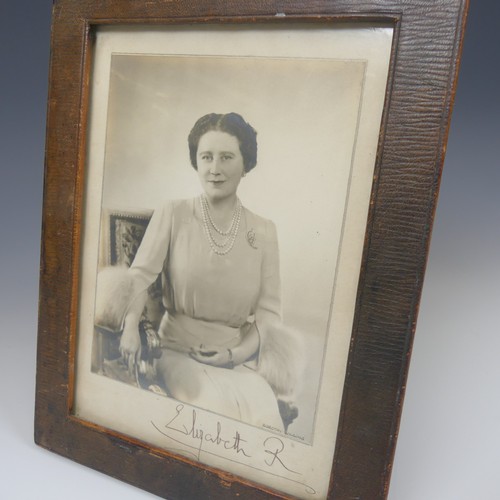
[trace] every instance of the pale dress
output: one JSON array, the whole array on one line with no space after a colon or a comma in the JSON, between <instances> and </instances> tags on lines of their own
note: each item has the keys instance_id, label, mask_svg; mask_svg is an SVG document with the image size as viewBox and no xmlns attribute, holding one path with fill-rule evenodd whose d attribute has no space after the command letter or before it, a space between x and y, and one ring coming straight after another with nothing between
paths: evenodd
<instances>
[{"instance_id":1,"label":"pale dress","mask_svg":"<svg viewBox=\"0 0 500 500\"><path fill-rule=\"evenodd\" d=\"M212 366L197 362L189 356L190 348L203 346L235 347L250 328L258 328L261 346L265 341L266 330L281 321L279 262L276 231L273 223L262 218L243 208L239 230L233 249L224 256L214 254L204 231L199 199L167 201L155 211L130 270L138 293L144 290L162 273L163 299L167 311L161 323L160 332L164 349L159 364L169 395L183 402L254 425L283 429L275 395L267 381L255 371L258 360L258 352L255 362L237 366L233 369Z\"/></svg>"}]
</instances>

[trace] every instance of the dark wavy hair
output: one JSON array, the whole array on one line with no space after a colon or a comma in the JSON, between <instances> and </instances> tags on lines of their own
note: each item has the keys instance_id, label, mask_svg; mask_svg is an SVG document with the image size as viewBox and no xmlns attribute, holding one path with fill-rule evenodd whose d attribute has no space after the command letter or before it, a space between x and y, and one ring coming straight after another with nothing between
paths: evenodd
<instances>
[{"instance_id":1,"label":"dark wavy hair","mask_svg":"<svg viewBox=\"0 0 500 500\"><path fill-rule=\"evenodd\" d=\"M191 165L197 171L197 152L200 139L206 133L210 131L219 131L227 133L237 138L239 142L240 151L243 157L244 169L247 173L256 166L257 160L257 133L253 127L243 119L242 115L233 112L225 114L210 113L197 120L188 137L188 141Z\"/></svg>"}]
</instances>

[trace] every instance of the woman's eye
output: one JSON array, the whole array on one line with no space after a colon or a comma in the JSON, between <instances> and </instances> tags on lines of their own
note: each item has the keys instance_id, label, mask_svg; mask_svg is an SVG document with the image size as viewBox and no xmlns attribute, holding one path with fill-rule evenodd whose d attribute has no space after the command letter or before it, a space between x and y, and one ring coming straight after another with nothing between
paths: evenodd
<instances>
[{"instance_id":1,"label":"woman's eye","mask_svg":"<svg viewBox=\"0 0 500 500\"><path fill-rule=\"evenodd\" d=\"M207 154L203 154L202 156L201 154L201 159L204 161L210 161L212 160L212 156Z\"/></svg>"},{"instance_id":2,"label":"woman's eye","mask_svg":"<svg viewBox=\"0 0 500 500\"><path fill-rule=\"evenodd\" d=\"M232 156L230 155L223 155L222 158L222 160L226 161L232 159Z\"/></svg>"}]
</instances>

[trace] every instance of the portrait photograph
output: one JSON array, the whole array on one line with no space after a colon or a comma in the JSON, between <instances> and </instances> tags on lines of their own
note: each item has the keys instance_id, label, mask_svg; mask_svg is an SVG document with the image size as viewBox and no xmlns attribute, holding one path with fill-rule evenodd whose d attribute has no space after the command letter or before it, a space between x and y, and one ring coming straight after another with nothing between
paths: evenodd
<instances>
[{"instance_id":1,"label":"portrait photograph","mask_svg":"<svg viewBox=\"0 0 500 500\"><path fill-rule=\"evenodd\" d=\"M74 414L78 417L205 464L211 465L302 498L325 498L332 458L339 415L388 70L392 28L360 25L325 29L318 27L232 29L228 27L99 29L92 70L86 177Z\"/></svg>"}]
</instances>

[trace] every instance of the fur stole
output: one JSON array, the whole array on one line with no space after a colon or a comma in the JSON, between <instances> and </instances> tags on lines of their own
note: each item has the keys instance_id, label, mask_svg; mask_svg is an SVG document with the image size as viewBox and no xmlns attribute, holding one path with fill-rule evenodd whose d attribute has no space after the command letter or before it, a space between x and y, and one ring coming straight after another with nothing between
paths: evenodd
<instances>
[{"instance_id":1,"label":"fur stole","mask_svg":"<svg viewBox=\"0 0 500 500\"><path fill-rule=\"evenodd\" d=\"M286 401L293 402L296 394L300 387L300 383L304 367L303 344L300 334L292 329L281 324L267 326L265 333L261 338L261 343L257 371L266 379L273 389L278 398Z\"/></svg>"},{"instance_id":2,"label":"fur stole","mask_svg":"<svg viewBox=\"0 0 500 500\"><path fill-rule=\"evenodd\" d=\"M126 313L135 295L134 290L134 284L126 266L110 266L102 269L99 273L97 278L96 297L95 312L94 323L100 327L117 332L123 329L123 324Z\"/></svg>"}]
</instances>

